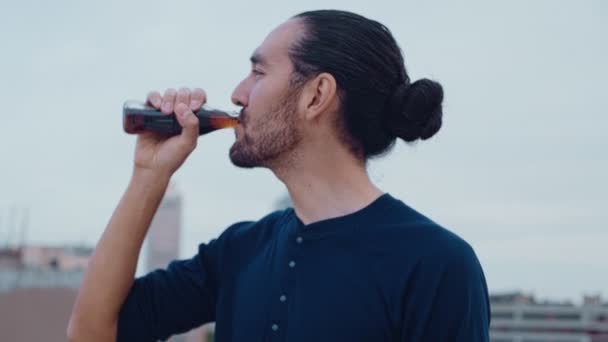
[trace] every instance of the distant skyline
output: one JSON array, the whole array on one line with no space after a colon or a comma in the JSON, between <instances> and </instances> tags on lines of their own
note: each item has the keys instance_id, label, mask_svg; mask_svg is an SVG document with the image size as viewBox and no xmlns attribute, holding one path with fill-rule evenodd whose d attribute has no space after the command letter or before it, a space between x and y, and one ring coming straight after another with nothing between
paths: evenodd
<instances>
[{"instance_id":1,"label":"distant skyline","mask_svg":"<svg viewBox=\"0 0 608 342\"><path fill-rule=\"evenodd\" d=\"M415 2L313 1L295 4L278 1L253 2L145 1L84 3L72 0L49 2L26 0L5 5L0 13L0 36L3 46L0 89L3 131L0 140L0 246L6 242L9 207L29 208L27 240L33 243L85 243L93 246L101 234L129 181L135 138L122 132L120 115L123 102L128 99L144 99L148 91L182 86L203 87L208 93L210 106L231 109L230 92L249 70L249 56L270 30L301 10L335 8L355 11L383 23L392 31L404 52L406 67L413 81L424 76L439 81L445 88L444 125L435 138L410 147L400 142L389 156L370 162L369 172L376 185L466 239L479 254L491 292L519 290L542 297L578 300L585 294L600 293L608 299L608 226L608 157L608 116L604 105L608 65L608 19L608 3L602 0L570 2L537 1L481 2ZM235 137L231 130L222 130L200 138L198 148L173 179L183 195L182 257L193 256L199 243L208 241L236 221L258 219L273 209L286 190L267 169L243 170L231 165L227 152Z\"/></svg>"}]
</instances>

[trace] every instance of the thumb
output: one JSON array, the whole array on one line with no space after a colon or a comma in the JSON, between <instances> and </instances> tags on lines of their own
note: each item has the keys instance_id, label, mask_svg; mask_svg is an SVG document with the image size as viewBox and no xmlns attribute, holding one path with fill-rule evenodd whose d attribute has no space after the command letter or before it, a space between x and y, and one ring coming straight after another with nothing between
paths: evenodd
<instances>
[{"instance_id":1,"label":"thumb","mask_svg":"<svg viewBox=\"0 0 608 342\"><path fill-rule=\"evenodd\" d=\"M181 137L189 141L194 141L198 138L199 134L199 120L193 113L187 105L183 103L178 103L175 110L176 117L178 121L182 128Z\"/></svg>"}]
</instances>

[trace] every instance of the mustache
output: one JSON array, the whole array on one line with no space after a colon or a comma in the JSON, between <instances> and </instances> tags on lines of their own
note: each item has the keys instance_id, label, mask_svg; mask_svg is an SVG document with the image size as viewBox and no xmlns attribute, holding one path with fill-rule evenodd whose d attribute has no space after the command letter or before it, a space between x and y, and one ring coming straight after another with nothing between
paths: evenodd
<instances>
[{"instance_id":1,"label":"mustache","mask_svg":"<svg viewBox=\"0 0 608 342\"><path fill-rule=\"evenodd\" d=\"M243 125L244 125L247 118L247 116L245 108L242 108L239 113L239 118L238 116L239 122Z\"/></svg>"}]
</instances>

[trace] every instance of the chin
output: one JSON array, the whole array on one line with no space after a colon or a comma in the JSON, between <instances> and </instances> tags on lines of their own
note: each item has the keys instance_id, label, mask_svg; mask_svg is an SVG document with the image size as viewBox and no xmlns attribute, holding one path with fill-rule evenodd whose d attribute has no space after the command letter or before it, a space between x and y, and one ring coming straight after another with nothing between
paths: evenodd
<instances>
[{"instance_id":1,"label":"chin","mask_svg":"<svg viewBox=\"0 0 608 342\"><path fill-rule=\"evenodd\" d=\"M232 155L230 157L232 164L239 168L252 169L258 167L260 167L261 166L253 163L250 163L246 160L233 158Z\"/></svg>"},{"instance_id":2,"label":"chin","mask_svg":"<svg viewBox=\"0 0 608 342\"><path fill-rule=\"evenodd\" d=\"M240 142L237 137L237 140L231 147L229 151L229 156L231 161L235 166L243 168L253 168L259 166L244 154L240 145Z\"/></svg>"}]
</instances>

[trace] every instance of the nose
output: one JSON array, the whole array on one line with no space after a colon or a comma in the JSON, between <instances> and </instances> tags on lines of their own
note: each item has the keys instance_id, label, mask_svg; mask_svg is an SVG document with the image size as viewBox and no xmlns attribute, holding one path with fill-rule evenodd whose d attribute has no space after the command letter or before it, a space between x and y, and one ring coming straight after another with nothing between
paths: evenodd
<instances>
[{"instance_id":1,"label":"nose","mask_svg":"<svg viewBox=\"0 0 608 342\"><path fill-rule=\"evenodd\" d=\"M231 96L231 99L232 103L238 106L242 107L246 107L248 103L248 92L246 88L246 79L240 82L234 90Z\"/></svg>"}]
</instances>

